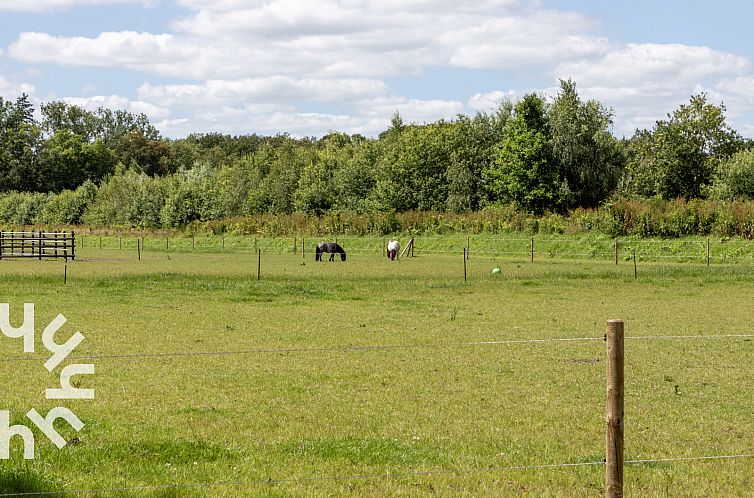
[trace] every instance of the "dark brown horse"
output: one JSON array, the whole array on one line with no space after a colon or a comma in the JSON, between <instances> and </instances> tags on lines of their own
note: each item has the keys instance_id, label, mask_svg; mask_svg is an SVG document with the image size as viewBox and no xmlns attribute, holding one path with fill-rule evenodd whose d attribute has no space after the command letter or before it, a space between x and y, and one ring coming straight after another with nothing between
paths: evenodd
<instances>
[{"instance_id":1,"label":"dark brown horse","mask_svg":"<svg viewBox=\"0 0 754 498\"><path fill-rule=\"evenodd\" d=\"M340 245L335 242L319 242L316 247L315 261L322 261L322 253L330 253L329 261L333 261L336 253L340 254L342 261L346 261L346 252Z\"/></svg>"}]
</instances>

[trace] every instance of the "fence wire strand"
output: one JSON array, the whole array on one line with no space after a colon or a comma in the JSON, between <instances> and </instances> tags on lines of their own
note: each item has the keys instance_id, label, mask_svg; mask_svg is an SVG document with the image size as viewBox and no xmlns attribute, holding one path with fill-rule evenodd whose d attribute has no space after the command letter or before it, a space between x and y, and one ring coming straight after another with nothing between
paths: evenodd
<instances>
[{"instance_id":1,"label":"fence wire strand","mask_svg":"<svg viewBox=\"0 0 754 498\"><path fill-rule=\"evenodd\" d=\"M461 347L531 344L602 341L605 335L597 337L550 338L526 339L512 339L450 343L374 345L351 345L335 346L260 348L228 351L186 351L143 353L111 354L92 354L67 357L71 360L97 360L120 359L186 357L217 356L229 356L263 354L307 353L328 352L358 352L418 349L447 349ZM717 335L661 335L625 336L624 340L705 340L728 339L749 339L754 338L754 334L719 334ZM37 355L33 356L18 356L0 357L0 362L40 361L46 358Z\"/></svg>"},{"instance_id":2,"label":"fence wire strand","mask_svg":"<svg viewBox=\"0 0 754 498\"><path fill-rule=\"evenodd\" d=\"M460 475L474 473L482 473L503 472L601 466L606 464L603 460L584 462L558 463L531 465L518 465L502 467L491 467L456 469L443 469L424 471L323 476L295 477L272 479L274 478L243 481L226 481L195 483L178 483L158 485L93 489L83 489L52 491L42 491L0 494L0 497L21 496L50 496L66 494L94 494L108 492L124 492L153 491L171 489L206 488L219 487L250 487L264 485L291 484L302 484L316 482L347 480L386 479L392 479L444 475ZM754 453L746 454L701 456L691 457L677 457L624 460L624 464L635 465L655 463L748 459L754 458Z\"/></svg>"}]
</instances>

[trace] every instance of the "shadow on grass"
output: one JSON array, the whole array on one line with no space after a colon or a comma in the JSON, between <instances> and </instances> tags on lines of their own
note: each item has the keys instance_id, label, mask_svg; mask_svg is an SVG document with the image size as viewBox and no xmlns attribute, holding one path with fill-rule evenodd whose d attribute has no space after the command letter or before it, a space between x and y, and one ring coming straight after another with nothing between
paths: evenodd
<instances>
[{"instance_id":1,"label":"shadow on grass","mask_svg":"<svg viewBox=\"0 0 754 498\"><path fill-rule=\"evenodd\" d=\"M28 466L20 467L10 467L0 466L0 494L4 495L21 494L24 496L42 496L42 494L55 493L53 496L66 496L62 491L62 485L55 479L49 476L44 475L32 467Z\"/></svg>"}]
</instances>

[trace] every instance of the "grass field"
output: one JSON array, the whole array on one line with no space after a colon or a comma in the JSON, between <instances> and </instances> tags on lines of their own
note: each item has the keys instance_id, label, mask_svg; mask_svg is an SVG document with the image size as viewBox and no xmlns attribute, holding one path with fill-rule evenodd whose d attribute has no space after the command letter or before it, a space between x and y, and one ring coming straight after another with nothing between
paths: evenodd
<instances>
[{"instance_id":1,"label":"grass field","mask_svg":"<svg viewBox=\"0 0 754 498\"><path fill-rule=\"evenodd\" d=\"M3 380L2 409L10 410L12 423L32 424L23 415L33 407L43 414L55 406L68 406L87 424L78 434L61 421L60 434L79 441L59 451L37 430L36 460L25 462L16 437L9 461L0 462L0 493L103 490L86 496L601 496L604 492L604 466L589 464L604 459L605 394L604 333L606 320L620 317L626 324L626 460L635 460L754 454L754 337L722 337L753 334L754 264L643 262L635 279L633 264L611 261L609 240L605 257L590 260L541 257L529 262L526 241L511 242L522 254L496 256L472 249L465 283L461 255L441 253L461 250L465 237L425 240L414 257L390 264L379 255L379 239L348 242L355 249L346 262L314 263L314 256L286 253L293 241L258 241L262 252L261 280L257 281L257 255L228 238L225 252L209 246L192 251L190 239L175 240L169 254L161 240L149 240L141 261L115 237L105 238L102 250L91 235L67 267L68 283L63 285L63 261L0 261L0 302L10 302L12 323L20 323L23 302L36 303L37 354L23 354L20 340L0 336L0 370ZM753 496L754 458L634 463L625 467L626 496ZM82 387L96 388L95 400L47 401L44 394L59 378L43 368L42 330L59 312L68 317L61 338L79 330L87 337L72 355L95 365L96 375L79 377ZM467 344L473 342L569 338L590 340ZM526 469L517 467L582 463L586 465ZM668 336L717 336L701 340ZM495 265L503 269L500 276L489 275Z\"/></svg>"}]
</instances>

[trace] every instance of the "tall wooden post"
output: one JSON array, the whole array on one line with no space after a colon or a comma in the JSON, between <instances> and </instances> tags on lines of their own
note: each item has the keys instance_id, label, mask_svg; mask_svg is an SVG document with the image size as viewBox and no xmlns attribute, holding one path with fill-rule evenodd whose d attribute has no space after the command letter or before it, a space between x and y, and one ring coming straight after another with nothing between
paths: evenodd
<instances>
[{"instance_id":1,"label":"tall wooden post","mask_svg":"<svg viewBox=\"0 0 754 498\"><path fill-rule=\"evenodd\" d=\"M530 250L531 262L535 261L534 260L534 237L531 237L530 246Z\"/></svg>"},{"instance_id":2,"label":"tall wooden post","mask_svg":"<svg viewBox=\"0 0 754 498\"><path fill-rule=\"evenodd\" d=\"M464 267L464 282L468 281L467 280L467 262L466 264L467 256L467 251L465 247L463 251Z\"/></svg>"},{"instance_id":3,"label":"tall wooden post","mask_svg":"<svg viewBox=\"0 0 754 498\"><path fill-rule=\"evenodd\" d=\"M606 498L622 498L623 490L624 408L624 324L622 320L609 320L607 324L607 359L606 363L607 383L606 424L606 455L605 494Z\"/></svg>"},{"instance_id":4,"label":"tall wooden post","mask_svg":"<svg viewBox=\"0 0 754 498\"><path fill-rule=\"evenodd\" d=\"M617 237L614 241L615 262L615 265L618 265L618 241Z\"/></svg>"},{"instance_id":5,"label":"tall wooden post","mask_svg":"<svg viewBox=\"0 0 754 498\"><path fill-rule=\"evenodd\" d=\"M294 255L298 254L297 253L297 239L298 238L294 237L293 252Z\"/></svg>"},{"instance_id":6,"label":"tall wooden post","mask_svg":"<svg viewBox=\"0 0 754 498\"><path fill-rule=\"evenodd\" d=\"M137 238L137 250L138 260L140 260L141 250L141 239L139 238Z\"/></svg>"},{"instance_id":7,"label":"tall wooden post","mask_svg":"<svg viewBox=\"0 0 754 498\"><path fill-rule=\"evenodd\" d=\"M257 277L258 281L260 280L261 272L261 249L259 249L258 251L257 249L258 255L258 273Z\"/></svg>"},{"instance_id":8,"label":"tall wooden post","mask_svg":"<svg viewBox=\"0 0 754 498\"><path fill-rule=\"evenodd\" d=\"M710 242L709 238L707 239L706 250L707 265L709 268L710 264Z\"/></svg>"}]
</instances>

